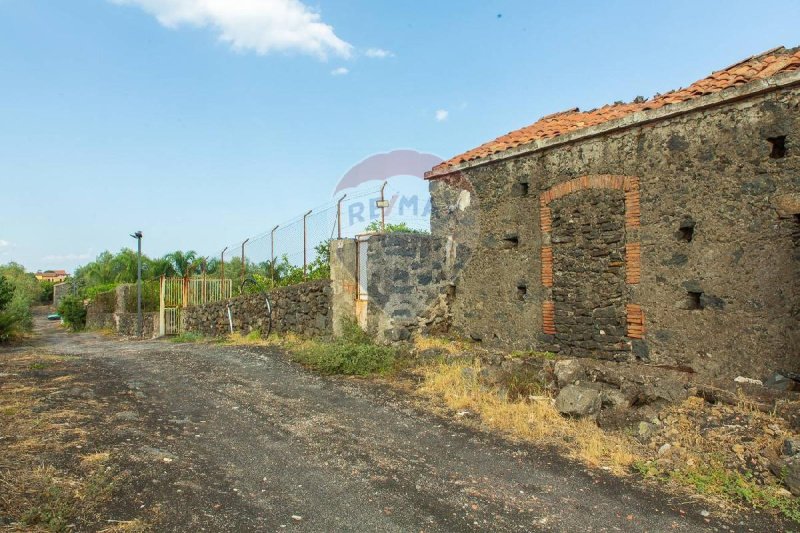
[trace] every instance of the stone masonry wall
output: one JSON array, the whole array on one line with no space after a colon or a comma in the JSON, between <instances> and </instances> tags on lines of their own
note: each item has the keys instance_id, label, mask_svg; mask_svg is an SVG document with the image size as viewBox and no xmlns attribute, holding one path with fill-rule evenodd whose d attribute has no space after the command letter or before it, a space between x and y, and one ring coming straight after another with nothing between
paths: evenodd
<instances>
[{"instance_id":1,"label":"stone masonry wall","mask_svg":"<svg viewBox=\"0 0 800 533\"><path fill-rule=\"evenodd\" d=\"M565 355L586 356L614 359L627 359L630 353L625 345L626 325L625 305L629 299L624 272L625 236L624 199L621 191L597 189L587 191L563 197L551 203L552 219L551 237L553 284L550 292L554 307L554 345L550 347Z\"/></svg>"},{"instance_id":2,"label":"stone masonry wall","mask_svg":"<svg viewBox=\"0 0 800 533\"><path fill-rule=\"evenodd\" d=\"M87 304L87 313L86 328L91 329L111 329L121 335L128 336L137 336L137 313L127 312L125 303L127 295L136 287L132 284L121 284L114 290L98 294ZM158 334L159 326L159 312L143 312L143 338L152 338Z\"/></svg>"},{"instance_id":3,"label":"stone masonry wall","mask_svg":"<svg viewBox=\"0 0 800 533\"><path fill-rule=\"evenodd\" d=\"M582 203L594 189L607 189L617 200L601 199L590 208L601 211L620 204L620 193L625 195L625 351L635 358L655 364L689 367L702 375L733 377L739 375L760 378L777 369L800 371L800 255L798 251L798 196L800 192L800 89L786 88L599 135L464 170L456 177L431 184L433 214L444 216L461 190L470 192L471 204L458 217L472 216L475 234L465 240L473 252L458 281L452 308L454 328L474 338L522 349L551 347L572 352L591 327L594 333L604 326L619 327L619 306L613 302L613 325L595 321L569 333L563 312L574 312L550 298L567 297L572 289L559 287L564 275L576 277L569 285L586 287L582 273L597 280L598 271L579 273L566 260L566 249L546 241L562 230L547 225L548 216L558 216L566 200ZM437 235L446 236L451 229L444 222L431 223ZM619 288L617 273L601 284ZM619 233L618 212L615 217L610 233ZM620 254L615 242L609 253ZM562 200L549 198L554 190Z\"/></svg>"},{"instance_id":4,"label":"stone masonry wall","mask_svg":"<svg viewBox=\"0 0 800 533\"><path fill-rule=\"evenodd\" d=\"M272 305L272 331L279 333L292 332L307 336L326 336L332 333L331 289L330 280L320 280L274 289L269 294ZM234 331L246 334L254 330L266 331L268 312L264 296L260 294L251 294L200 306L187 308L182 311L185 330L215 336L228 334L230 330L227 309L230 305Z\"/></svg>"},{"instance_id":5,"label":"stone masonry wall","mask_svg":"<svg viewBox=\"0 0 800 533\"><path fill-rule=\"evenodd\" d=\"M53 285L53 307L57 308L62 298L67 295L71 291L72 287L72 282L64 282Z\"/></svg>"},{"instance_id":6,"label":"stone masonry wall","mask_svg":"<svg viewBox=\"0 0 800 533\"><path fill-rule=\"evenodd\" d=\"M455 271L462 266L461 258L467 257L465 250L453 245L449 238L421 234L399 233L370 236L367 256L368 282L367 331L381 340L392 341L407 340L414 331L443 332L450 328L449 301L452 297Z\"/></svg>"},{"instance_id":7,"label":"stone masonry wall","mask_svg":"<svg viewBox=\"0 0 800 533\"><path fill-rule=\"evenodd\" d=\"M114 328L114 317L116 297L114 290L113 291L97 294L87 305L86 327L89 329L110 329Z\"/></svg>"},{"instance_id":8,"label":"stone masonry wall","mask_svg":"<svg viewBox=\"0 0 800 533\"><path fill-rule=\"evenodd\" d=\"M137 335L137 328L138 322L137 317L137 313L116 313L113 315L114 327L118 334L132 337ZM143 312L143 319L142 338L152 338L159 334L159 312Z\"/></svg>"}]
</instances>

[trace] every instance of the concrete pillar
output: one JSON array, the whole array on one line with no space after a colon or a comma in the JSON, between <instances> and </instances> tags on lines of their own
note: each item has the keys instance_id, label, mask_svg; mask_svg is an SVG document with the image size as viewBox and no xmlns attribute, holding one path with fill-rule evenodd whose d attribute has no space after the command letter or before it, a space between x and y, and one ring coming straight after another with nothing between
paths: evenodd
<instances>
[{"instance_id":1,"label":"concrete pillar","mask_svg":"<svg viewBox=\"0 0 800 533\"><path fill-rule=\"evenodd\" d=\"M341 336L343 321L354 321L356 317L357 271L357 248L355 240L351 239L331 240L330 257L330 265L332 293L332 307L333 331L335 336Z\"/></svg>"}]
</instances>

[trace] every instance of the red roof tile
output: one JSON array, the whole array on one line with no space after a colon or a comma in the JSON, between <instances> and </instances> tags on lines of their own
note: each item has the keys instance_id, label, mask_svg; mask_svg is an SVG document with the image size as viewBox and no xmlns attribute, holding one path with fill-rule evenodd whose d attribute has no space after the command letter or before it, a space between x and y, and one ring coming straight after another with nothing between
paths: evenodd
<instances>
[{"instance_id":1,"label":"red roof tile","mask_svg":"<svg viewBox=\"0 0 800 533\"><path fill-rule=\"evenodd\" d=\"M434 167L428 177L435 178L437 174L446 174L449 168L465 162L483 158L530 142L547 139L604 123L636 112L659 108L715 93L756 80L767 78L780 72L791 71L800 69L800 47L792 49L780 47L744 60L694 83L688 87L656 96L648 100L606 105L597 109L582 112L577 108L545 116L534 124L509 133L457 156Z\"/></svg>"}]
</instances>

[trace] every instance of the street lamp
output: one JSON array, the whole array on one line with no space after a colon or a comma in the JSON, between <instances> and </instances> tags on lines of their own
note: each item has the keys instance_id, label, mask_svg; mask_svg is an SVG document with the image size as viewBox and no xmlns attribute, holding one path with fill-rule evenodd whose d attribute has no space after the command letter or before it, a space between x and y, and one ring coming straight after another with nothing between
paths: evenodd
<instances>
[{"instance_id":1,"label":"street lamp","mask_svg":"<svg viewBox=\"0 0 800 533\"><path fill-rule=\"evenodd\" d=\"M142 301L142 263L141 259L142 247L141 241L143 235L141 231L137 231L129 236L137 239L137 249L138 247L137 256L137 334L140 339L143 335L143 324Z\"/></svg>"}]
</instances>

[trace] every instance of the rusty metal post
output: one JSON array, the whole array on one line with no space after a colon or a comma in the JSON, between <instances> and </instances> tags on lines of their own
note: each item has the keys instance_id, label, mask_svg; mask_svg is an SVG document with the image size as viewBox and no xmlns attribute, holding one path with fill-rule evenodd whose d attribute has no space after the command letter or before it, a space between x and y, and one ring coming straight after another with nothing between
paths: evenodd
<instances>
[{"instance_id":1,"label":"rusty metal post","mask_svg":"<svg viewBox=\"0 0 800 533\"><path fill-rule=\"evenodd\" d=\"M202 281L201 294L201 304L205 304L207 300L207 289L206 285L207 285L206 279L207 265L207 258L203 257L201 264Z\"/></svg>"},{"instance_id":2,"label":"rusty metal post","mask_svg":"<svg viewBox=\"0 0 800 533\"><path fill-rule=\"evenodd\" d=\"M384 190L389 181L385 181L381 188L381 201L380 199L381 205L381 233L385 233L385 206L384 208L385 201Z\"/></svg>"},{"instance_id":3,"label":"rusty metal post","mask_svg":"<svg viewBox=\"0 0 800 533\"><path fill-rule=\"evenodd\" d=\"M241 276L240 285L240 290L243 285L246 273L245 260L245 247L246 243L251 239L247 238L242 242L241 249L241 271L240 278Z\"/></svg>"},{"instance_id":4,"label":"rusty metal post","mask_svg":"<svg viewBox=\"0 0 800 533\"><path fill-rule=\"evenodd\" d=\"M221 284L221 296L225 299L225 274L224 270L225 268L224 257L226 250L229 248L226 246L221 253L221 272L220 276Z\"/></svg>"},{"instance_id":5,"label":"rusty metal post","mask_svg":"<svg viewBox=\"0 0 800 533\"><path fill-rule=\"evenodd\" d=\"M303 217L303 278L305 282L307 275L307 222L307 217L311 214L312 210L309 210Z\"/></svg>"},{"instance_id":6,"label":"rusty metal post","mask_svg":"<svg viewBox=\"0 0 800 533\"><path fill-rule=\"evenodd\" d=\"M342 234L341 213L341 205L344 199L346 198L347 194L344 194L337 203L337 217L338 235L338 239L342 239Z\"/></svg>"},{"instance_id":7,"label":"rusty metal post","mask_svg":"<svg viewBox=\"0 0 800 533\"><path fill-rule=\"evenodd\" d=\"M274 288L275 281L274 277L275 271L275 266L274 243L274 234L280 225L276 225L271 231L271 284Z\"/></svg>"}]
</instances>

